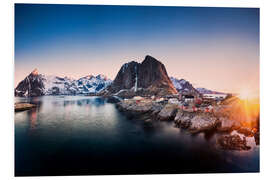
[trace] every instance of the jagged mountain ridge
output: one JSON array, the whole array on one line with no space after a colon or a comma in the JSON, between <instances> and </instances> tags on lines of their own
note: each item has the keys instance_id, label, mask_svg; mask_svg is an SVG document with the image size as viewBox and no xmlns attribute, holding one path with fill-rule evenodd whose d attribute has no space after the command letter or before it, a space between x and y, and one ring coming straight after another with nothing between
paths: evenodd
<instances>
[{"instance_id":1,"label":"jagged mountain ridge","mask_svg":"<svg viewBox=\"0 0 270 180\"><path fill-rule=\"evenodd\" d=\"M197 89L193 87L193 85L188 81L184 79L179 79L172 77L170 77L171 80L174 86L177 90L179 93L184 94L190 94L199 95L200 93L201 92L197 91Z\"/></svg>"},{"instance_id":2,"label":"jagged mountain ridge","mask_svg":"<svg viewBox=\"0 0 270 180\"><path fill-rule=\"evenodd\" d=\"M72 78L64 77L64 78L56 76L50 75L49 76L41 74L38 74L38 71L36 69L28 75L23 81L21 81L15 89L15 96L31 96L54 95L65 95L88 94L93 94L98 93L103 90L109 85L113 82L105 76L100 74L96 76L90 75L80 78L77 80Z\"/></svg>"},{"instance_id":3,"label":"jagged mountain ridge","mask_svg":"<svg viewBox=\"0 0 270 180\"><path fill-rule=\"evenodd\" d=\"M219 92L211 90L204 88L194 88L192 84L188 81L184 79L178 79L174 77L170 77L171 80L173 84L179 93L185 94L186 93L198 93L203 95L204 94L227 94L225 93Z\"/></svg>"}]
</instances>

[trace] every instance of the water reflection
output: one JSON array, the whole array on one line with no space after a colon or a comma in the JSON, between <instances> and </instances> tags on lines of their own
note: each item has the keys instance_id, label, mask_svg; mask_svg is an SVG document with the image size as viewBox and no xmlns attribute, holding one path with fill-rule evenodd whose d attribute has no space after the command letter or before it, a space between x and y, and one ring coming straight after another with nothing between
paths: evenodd
<instances>
[{"instance_id":1,"label":"water reflection","mask_svg":"<svg viewBox=\"0 0 270 180\"><path fill-rule=\"evenodd\" d=\"M15 100L38 104L37 108L15 114L15 128L16 174L29 175L34 172L38 175L48 175L47 172L53 172L58 175L69 170L79 173L81 169L90 169L86 174L103 169L104 173L113 171L116 172L130 172L142 173L144 169L151 170L156 170L155 173L162 172L173 172L178 173L190 171L197 172L221 171L230 172L234 170L239 172L248 171L258 171L258 151L253 151L248 154L239 152L241 156L228 152L225 153L216 151L210 146L213 142L214 137L212 133L206 134L200 133L192 136L185 130L173 127L173 122L159 122L155 121L149 122L147 118L143 120L134 118L129 119L117 110L115 104L107 103L103 98L95 97L65 96L63 97L53 96L47 96L43 97L27 99L23 98ZM252 162L249 167L245 166L248 162ZM34 161L36 158L39 158L43 160ZM33 159L29 161L29 157ZM234 165L238 166L234 169Z\"/></svg>"},{"instance_id":2,"label":"water reflection","mask_svg":"<svg viewBox=\"0 0 270 180\"><path fill-rule=\"evenodd\" d=\"M26 120L28 121L29 133L33 132L37 127L38 121L38 114L42 108L43 103L40 97L33 97L31 98L15 98L15 102L19 102L35 104L37 106L34 108L32 108L24 112L16 112L15 115L17 114L24 115Z\"/></svg>"},{"instance_id":3,"label":"water reflection","mask_svg":"<svg viewBox=\"0 0 270 180\"><path fill-rule=\"evenodd\" d=\"M37 124L37 108L34 108L30 110L27 112L29 118L30 130L31 131L35 129Z\"/></svg>"},{"instance_id":4,"label":"water reflection","mask_svg":"<svg viewBox=\"0 0 270 180\"><path fill-rule=\"evenodd\" d=\"M101 98L92 98L90 99L83 99L71 100L55 101L51 102L54 104L52 105L59 106L63 106L65 107L71 105L75 105L75 104L79 106L94 105L98 107L99 106L104 106L105 102L105 100Z\"/></svg>"}]
</instances>

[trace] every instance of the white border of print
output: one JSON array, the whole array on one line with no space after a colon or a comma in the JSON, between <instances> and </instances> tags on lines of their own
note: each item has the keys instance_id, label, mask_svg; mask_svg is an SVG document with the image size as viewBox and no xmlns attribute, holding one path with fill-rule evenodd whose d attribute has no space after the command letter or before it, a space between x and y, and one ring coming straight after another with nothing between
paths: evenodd
<instances>
[{"instance_id":1,"label":"white border of print","mask_svg":"<svg viewBox=\"0 0 270 180\"><path fill-rule=\"evenodd\" d=\"M0 102L1 107L0 144L0 178L5 180L10 179L14 179L14 115L13 110L14 68L14 3L36 3L59 4L96 4L119 5L144 5L183 6L197 6L220 7L260 7L260 29L260 47L261 51L260 55L261 91L260 95L261 99L261 152L260 156L261 166L260 173L225 174L194 174L172 175L150 175L110 176L76 176L42 177L22 177L19 179L55 179L59 180L80 179L118 179L127 179L148 178L157 180L166 178L175 179L183 178L194 179L226 179L251 179L266 178L270 176L270 172L267 168L269 162L269 142L269 135L267 130L270 126L270 120L269 113L267 113L268 108L266 105L267 101L270 100L270 85L269 80L270 74L269 67L270 69L269 42L269 34L270 30L269 25L269 19L270 15L269 2L261 0L177 0L97 0L6 0L5 2L1 1L0 11L1 33L1 54L0 86L1 91L0 95L1 103Z\"/></svg>"}]
</instances>

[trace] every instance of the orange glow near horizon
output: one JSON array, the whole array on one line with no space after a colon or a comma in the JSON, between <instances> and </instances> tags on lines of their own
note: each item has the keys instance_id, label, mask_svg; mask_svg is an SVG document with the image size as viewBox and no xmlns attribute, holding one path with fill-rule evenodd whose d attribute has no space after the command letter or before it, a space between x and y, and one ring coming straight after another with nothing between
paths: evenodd
<instances>
[{"instance_id":1,"label":"orange glow near horizon","mask_svg":"<svg viewBox=\"0 0 270 180\"><path fill-rule=\"evenodd\" d=\"M240 95L241 99L237 97L230 98L228 101L228 102L231 106L229 115L231 120L232 119L239 121L244 127L248 127L252 128L257 127L258 124L257 124L260 117L260 106L259 99L257 98L251 98L245 95L248 95L244 93L245 94Z\"/></svg>"},{"instance_id":2,"label":"orange glow near horizon","mask_svg":"<svg viewBox=\"0 0 270 180\"><path fill-rule=\"evenodd\" d=\"M259 97L258 96L258 95L254 93L249 89L242 89L239 93L238 97L242 100L244 101L253 100Z\"/></svg>"}]
</instances>

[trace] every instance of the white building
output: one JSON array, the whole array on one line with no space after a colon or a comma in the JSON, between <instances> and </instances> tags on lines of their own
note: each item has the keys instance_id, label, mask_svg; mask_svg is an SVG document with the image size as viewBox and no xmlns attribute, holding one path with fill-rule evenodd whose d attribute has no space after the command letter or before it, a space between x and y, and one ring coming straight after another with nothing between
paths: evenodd
<instances>
[{"instance_id":1,"label":"white building","mask_svg":"<svg viewBox=\"0 0 270 180\"><path fill-rule=\"evenodd\" d=\"M203 94L203 98L209 99L222 100L226 98L227 96L227 94Z\"/></svg>"}]
</instances>

